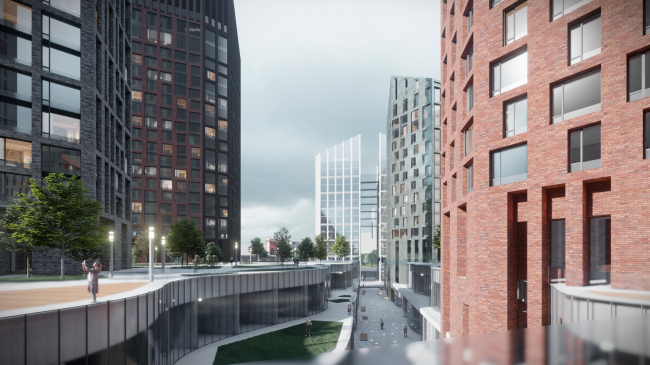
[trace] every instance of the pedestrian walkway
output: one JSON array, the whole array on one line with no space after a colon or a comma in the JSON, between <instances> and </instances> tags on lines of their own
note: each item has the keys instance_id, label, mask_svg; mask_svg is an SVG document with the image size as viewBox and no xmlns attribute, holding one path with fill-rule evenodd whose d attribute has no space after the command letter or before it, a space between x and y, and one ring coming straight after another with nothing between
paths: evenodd
<instances>
[{"instance_id":1,"label":"pedestrian walkway","mask_svg":"<svg viewBox=\"0 0 650 365\"><path fill-rule=\"evenodd\" d=\"M347 312L347 302L339 303L329 302L328 309L324 312L300 319L271 326L248 332L221 340L205 346L194 351L185 356L175 363L175 365L211 364L218 353L218 347L224 345L250 338L300 324L304 324L308 317L315 321L320 321L343 322L343 325L337 346L333 351L344 351L346 347L351 334L352 326L352 318ZM332 290L332 296L328 299L335 299L342 295L352 295L353 301L355 294L349 290Z\"/></svg>"},{"instance_id":2,"label":"pedestrian walkway","mask_svg":"<svg viewBox=\"0 0 650 365\"><path fill-rule=\"evenodd\" d=\"M402 308L396 306L386 295L386 291L378 288L367 288L360 288L366 291L366 294L360 296L360 307L366 307L366 312L358 311L357 328L355 332L355 350L361 350L373 348L379 348L391 345L400 344L400 345L413 342L421 341L421 335L414 333L408 327L408 337L404 338L403 330L407 323L407 319L405 316ZM360 333L367 333L368 337L368 341L359 341ZM381 331L380 321L382 318L384 322L384 329ZM362 319L362 316L368 316L368 319ZM381 291L381 297L378 295Z\"/></svg>"}]
</instances>

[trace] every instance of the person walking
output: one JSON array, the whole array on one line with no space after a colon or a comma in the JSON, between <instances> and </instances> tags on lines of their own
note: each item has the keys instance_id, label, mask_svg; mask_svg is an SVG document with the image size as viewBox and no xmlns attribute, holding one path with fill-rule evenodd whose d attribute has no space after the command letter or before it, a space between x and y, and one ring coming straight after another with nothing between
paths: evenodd
<instances>
[{"instance_id":1,"label":"person walking","mask_svg":"<svg viewBox=\"0 0 650 365\"><path fill-rule=\"evenodd\" d=\"M230 258L231 266L233 266L234 262L234 257L232 257Z\"/></svg>"},{"instance_id":2,"label":"person walking","mask_svg":"<svg viewBox=\"0 0 650 365\"><path fill-rule=\"evenodd\" d=\"M102 265L98 262L94 262L93 267L94 268L88 269L86 265L85 259L82 263L82 269L86 272L88 272L88 291L92 294L93 298L92 303L96 303L96 295L98 292L98 275L101 271Z\"/></svg>"},{"instance_id":3,"label":"person walking","mask_svg":"<svg viewBox=\"0 0 650 365\"><path fill-rule=\"evenodd\" d=\"M310 337L310 331L312 324L311 319L308 319L307 323L306 324L306 332L305 337Z\"/></svg>"},{"instance_id":4,"label":"person walking","mask_svg":"<svg viewBox=\"0 0 650 365\"><path fill-rule=\"evenodd\" d=\"M348 303L348 314L351 314L351 303Z\"/></svg>"},{"instance_id":5,"label":"person walking","mask_svg":"<svg viewBox=\"0 0 650 365\"><path fill-rule=\"evenodd\" d=\"M405 326L404 329L404 337L407 337L407 326Z\"/></svg>"},{"instance_id":6,"label":"person walking","mask_svg":"<svg viewBox=\"0 0 650 365\"><path fill-rule=\"evenodd\" d=\"M382 318L381 320L380 318L380 322L381 330L383 330L384 323Z\"/></svg>"}]
</instances>

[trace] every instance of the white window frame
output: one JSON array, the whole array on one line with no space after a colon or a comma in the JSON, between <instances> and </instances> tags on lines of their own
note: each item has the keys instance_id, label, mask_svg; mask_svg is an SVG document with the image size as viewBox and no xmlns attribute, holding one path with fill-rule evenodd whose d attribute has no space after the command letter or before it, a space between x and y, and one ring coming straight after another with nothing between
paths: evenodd
<instances>
[{"instance_id":1,"label":"white window frame","mask_svg":"<svg viewBox=\"0 0 650 365\"><path fill-rule=\"evenodd\" d=\"M601 53L602 43L602 22L601 25L601 38L600 36L601 47L585 53L584 50L584 24L600 19L600 14L598 14L583 20L569 28L569 47L568 45L570 64L572 65L587 59L595 56ZM571 47L572 39L571 32L576 28L580 28L580 41L583 48L580 52L580 56L572 57L571 53L572 45Z\"/></svg>"},{"instance_id":2,"label":"white window frame","mask_svg":"<svg viewBox=\"0 0 650 365\"><path fill-rule=\"evenodd\" d=\"M504 33L503 35L504 41L504 45L508 45L521 38L527 35L527 2L524 2L511 9L508 12L504 13L503 28ZM524 18L525 20L525 24L519 24L518 28L517 17L521 12L525 12ZM513 36L510 38L508 38L509 22L509 18L511 14L512 18L512 32ZM525 29L524 33L517 36L517 31L522 25Z\"/></svg>"},{"instance_id":3,"label":"white window frame","mask_svg":"<svg viewBox=\"0 0 650 365\"><path fill-rule=\"evenodd\" d=\"M515 54L509 55L509 57L505 58L491 66L491 82L492 96L496 96L520 86L527 84L527 68L528 64L527 49L522 52L518 52ZM525 57L526 72L526 76L524 79L514 83L505 87L502 86L502 78L503 72L502 68L503 64L509 61L513 60L518 57ZM495 71L498 67L499 73L499 90L495 89Z\"/></svg>"},{"instance_id":4,"label":"white window frame","mask_svg":"<svg viewBox=\"0 0 650 365\"><path fill-rule=\"evenodd\" d=\"M568 14L592 1L593 0L583 0L573 6L569 8L564 9L564 4L565 0L550 0L552 20L554 21ZM555 6L560 4L562 5L562 11L555 10Z\"/></svg>"},{"instance_id":5,"label":"white window frame","mask_svg":"<svg viewBox=\"0 0 650 365\"><path fill-rule=\"evenodd\" d=\"M570 137L569 146L569 159L570 167L569 171L574 172L601 167L602 151L602 129L600 124L596 124L598 125L594 125L576 130L570 132L569 139ZM600 135L601 155L599 159L587 161L584 161L584 157L583 132L587 129L594 128L597 127L600 129ZM580 155L579 162L571 163L572 139L575 136L579 136L580 140Z\"/></svg>"},{"instance_id":6,"label":"white window frame","mask_svg":"<svg viewBox=\"0 0 650 365\"><path fill-rule=\"evenodd\" d=\"M551 108L552 114L555 105L554 92L557 87L562 88L562 113L558 115L552 115L552 120L553 124L574 118L588 114L593 112L597 112L601 110L602 94L601 95L601 102L584 108L567 113L564 113L564 88L567 84L571 82L575 82L579 80L601 72L601 69L574 77L560 84L554 86L551 92L551 99L552 103ZM602 92L602 78L601 80L601 94Z\"/></svg>"},{"instance_id":7,"label":"white window frame","mask_svg":"<svg viewBox=\"0 0 650 365\"><path fill-rule=\"evenodd\" d=\"M632 57L628 60L627 73L628 81L630 76L630 64L633 59L641 58L641 90L633 92L629 92L629 80L628 83L628 99L630 102L644 98L650 96L650 85L646 85L646 65L650 60L650 51Z\"/></svg>"}]
</instances>

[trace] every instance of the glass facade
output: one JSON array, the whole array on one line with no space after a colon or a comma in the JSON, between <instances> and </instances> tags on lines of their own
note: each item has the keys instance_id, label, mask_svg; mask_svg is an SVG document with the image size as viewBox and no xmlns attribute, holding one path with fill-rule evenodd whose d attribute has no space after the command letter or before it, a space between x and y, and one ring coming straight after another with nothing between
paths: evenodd
<instances>
[{"instance_id":1,"label":"glass facade","mask_svg":"<svg viewBox=\"0 0 650 365\"><path fill-rule=\"evenodd\" d=\"M440 115L439 82L426 78L415 78L393 77L391 81L391 91L397 85L401 86L389 101L389 113L387 121L386 155L386 213L384 233L386 237L386 249L381 252L385 258L387 282L407 283L408 278L408 270L405 266L407 262L431 262L434 257L431 242L434 227L440 224L440 211L433 208L440 203ZM415 94L426 96L419 103L403 102L407 100L415 100ZM398 106L396 114L394 105L402 106L407 105L406 109Z\"/></svg>"},{"instance_id":2,"label":"glass facade","mask_svg":"<svg viewBox=\"0 0 650 365\"><path fill-rule=\"evenodd\" d=\"M320 153L316 157L316 234L322 234L327 237L329 250L327 258L336 258L331 248L337 236L342 235L350 242L352 252L355 256L359 254L360 235L361 183L360 165L361 135L354 137Z\"/></svg>"}]
</instances>

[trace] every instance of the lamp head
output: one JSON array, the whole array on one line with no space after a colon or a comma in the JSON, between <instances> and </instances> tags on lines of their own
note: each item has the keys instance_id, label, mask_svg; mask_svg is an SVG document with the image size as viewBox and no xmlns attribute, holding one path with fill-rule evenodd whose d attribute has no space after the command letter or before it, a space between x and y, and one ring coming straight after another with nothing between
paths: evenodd
<instances>
[{"instance_id":1,"label":"lamp head","mask_svg":"<svg viewBox=\"0 0 650 365\"><path fill-rule=\"evenodd\" d=\"M114 241L114 233L115 232L111 231L109 233L109 241L112 242Z\"/></svg>"},{"instance_id":2,"label":"lamp head","mask_svg":"<svg viewBox=\"0 0 650 365\"><path fill-rule=\"evenodd\" d=\"M153 239L154 237L154 227L149 227L149 238Z\"/></svg>"},{"instance_id":3,"label":"lamp head","mask_svg":"<svg viewBox=\"0 0 650 365\"><path fill-rule=\"evenodd\" d=\"M166 242L166 236L163 236L162 239L162 245L164 246Z\"/></svg>"}]
</instances>

